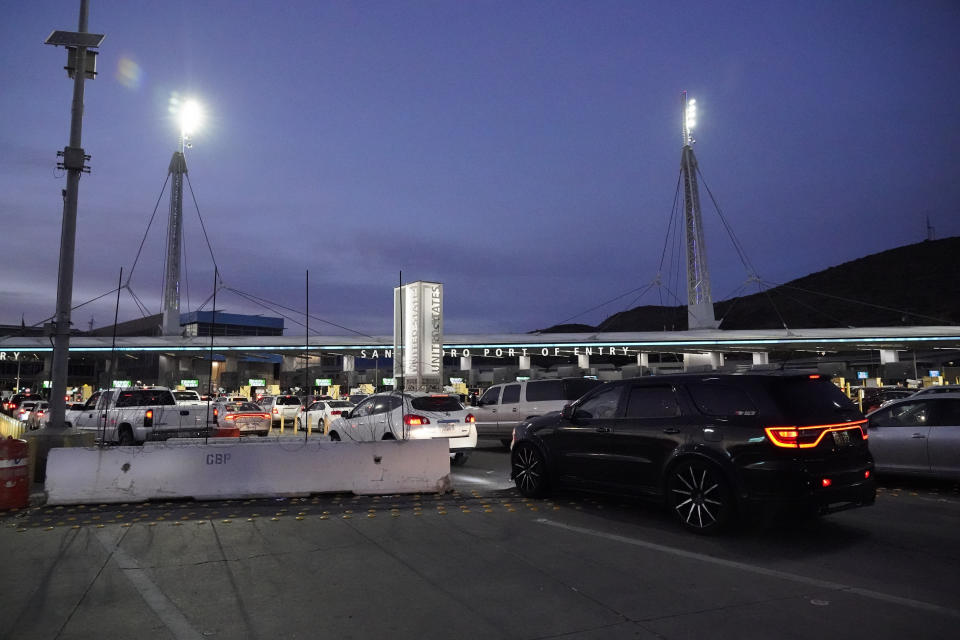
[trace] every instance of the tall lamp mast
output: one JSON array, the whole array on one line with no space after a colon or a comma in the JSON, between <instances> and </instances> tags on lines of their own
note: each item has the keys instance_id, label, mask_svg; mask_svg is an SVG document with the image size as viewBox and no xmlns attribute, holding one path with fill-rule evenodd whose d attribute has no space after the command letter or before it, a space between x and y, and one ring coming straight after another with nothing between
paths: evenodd
<instances>
[{"instance_id":1,"label":"tall lamp mast","mask_svg":"<svg viewBox=\"0 0 960 640\"><path fill-rule=\"evenodd\" d=\"M696 124L696 99L689 99L685 90L682 94L683 117L682 132L683 141L681 165L684 193L684 211L687 272L688 329L715 329L720 325L715 319L708 269L697 178L697 162L692 147L694 140L691 133Z\"/></svg>"}]
</instances>

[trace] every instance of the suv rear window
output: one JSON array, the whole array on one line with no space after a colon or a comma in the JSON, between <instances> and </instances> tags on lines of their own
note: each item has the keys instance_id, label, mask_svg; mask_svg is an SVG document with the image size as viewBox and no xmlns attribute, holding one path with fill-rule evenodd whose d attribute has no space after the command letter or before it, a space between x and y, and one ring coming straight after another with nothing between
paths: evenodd
<instances>
[{"instance_id":1,"label":"suv rear window","mask_svg":"<svg viewBox=\"0 0 960 640\"><path fill-rule=\"evenodd\" d=\"M859 412L856 407L839 388L827 379L800 377L771 378L770 391L775 401L787 420L810 424L829 424L854 419Z\"/></svg>"},{"instance_id":2,"label":"suv rear window","mask_svg":"<svg viewBox=\"0 0 960 640\"><path fill-rule=\"evenodd\" d=\"M283 396L277 398L276 405L300 405L301 403L299 398L295 396Z\"/></svg>"},{"instance_id":3,"label":"suv rear window","mask_svg":"<svg viewBox=\"0 0 960 640\"><path fill-rule=\"evenodd\" d=\"M422 396L412 398L411 405L413 409L428 411L458 411L464 409L459 400L453 396Z\"/></svg>"}]
</instances>

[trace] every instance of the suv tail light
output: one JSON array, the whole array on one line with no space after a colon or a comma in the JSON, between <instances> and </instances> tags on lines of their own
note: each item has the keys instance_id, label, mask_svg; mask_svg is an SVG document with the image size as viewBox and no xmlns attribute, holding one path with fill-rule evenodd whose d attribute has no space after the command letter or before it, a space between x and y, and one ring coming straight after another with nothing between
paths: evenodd
<instances>
[{"instance_id":1,"label":"suv tail light","mask_svg":"<svg viewBox=\"0 0 960 640\"><path fill-rule=\"evenodd\" d=\"M418 415L414 414L406 414L403 418L404 424L408 426L419 426L423 425L430 424L429 419L423 416Z\"/></svg>"},{"instance_id":2,"label":"suv tail light","mask_svg":"<svg viewBox=\"0 0 960 640\"><path fill-rule=\"evenodd\" d=\"M472 414L468 414L465 419L465 422L469 424L471 423L475 423L476 419L474 415Z\"/></svg>"},{"instance_id":3,"label":"suv tail light","mask_svg":"<svg viewBox=\"0 0 960 640\"><path fill-rule=\"evenodd\" d=\"M868 436L865 426L866 420L834 424L799 427L795 426L772 426L764 429L771 442L778 447L787 448L813 448L820 444L825 435L830 432L859 429L861 436L861 440L866 440Z\"/></svg>"},{"instance_id":4,"label":"suv tail light","mask_svg":"<svg viewBox=\"0 0 960 640\"><path fill-rule=\"evenodd\" d=\"M143 427L149 427L153 426L153 421L154 413L152 409L148 409L144 415Z\"/></svg>"}]
</instances>

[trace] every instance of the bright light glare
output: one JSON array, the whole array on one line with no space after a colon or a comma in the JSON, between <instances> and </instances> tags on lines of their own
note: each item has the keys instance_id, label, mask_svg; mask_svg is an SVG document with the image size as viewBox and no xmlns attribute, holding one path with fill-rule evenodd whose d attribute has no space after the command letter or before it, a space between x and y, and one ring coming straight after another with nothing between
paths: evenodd
<instances>
[{"instance_id":1,"label":"bright light glare","mask_svg":"<svg viewBox=\"0 0 960 640\"><path fill-rule=\"evenodd\" d=\"M197 130L202 123L203 119L203 112L201 106L195 100L187 100L180 108L178 115L181 131L185 135L191 135Z\"/></svg>"}]
</instances>

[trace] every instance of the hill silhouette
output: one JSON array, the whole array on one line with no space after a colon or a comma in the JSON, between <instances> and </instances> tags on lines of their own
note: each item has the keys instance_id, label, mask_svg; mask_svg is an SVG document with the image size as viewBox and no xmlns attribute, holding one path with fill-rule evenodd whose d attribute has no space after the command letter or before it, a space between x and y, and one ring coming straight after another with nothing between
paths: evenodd
<instances>
[{"instance_id":1,"label":"hill silhouette","mask_svg":"<svg viewBox=\"0 0 960 640\"><path fill-rule=\"evenodd\" d=\"M960 236L917 243L881 252L835 266L757 293L715 302L715 316L721 322L720 329L822 328L843 327L932 325L960 324ZM612 315L595 327L582 324L555 325L541 332L637 332L687 329L687 306L667 306L645 305Z\"/></svg>"}]
</instances>

